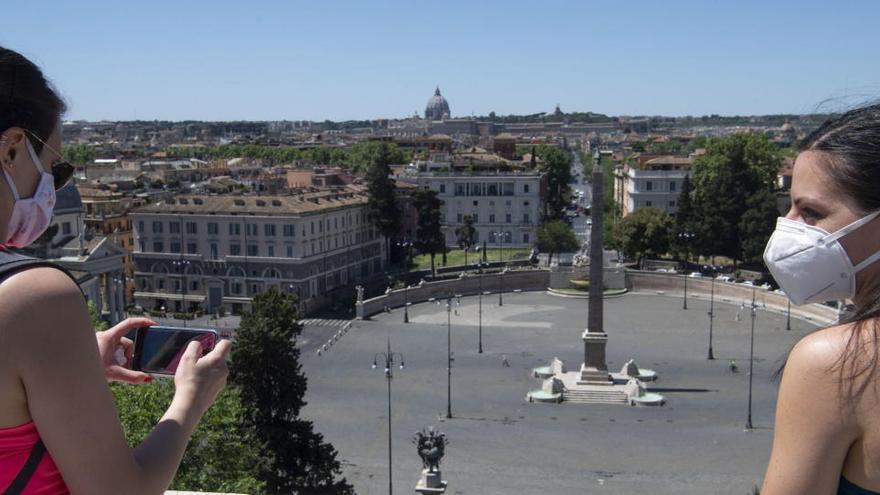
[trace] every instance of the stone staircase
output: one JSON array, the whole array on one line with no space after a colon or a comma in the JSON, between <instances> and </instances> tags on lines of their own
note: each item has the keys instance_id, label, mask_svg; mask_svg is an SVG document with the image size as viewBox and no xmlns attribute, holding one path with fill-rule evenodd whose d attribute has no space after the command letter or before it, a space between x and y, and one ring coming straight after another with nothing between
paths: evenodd
<instances>
[{"instance_id":1,"label":"stone staircase","mask_svg":"<svg viewBox=\"0 0 880 495\"><path fill-rule=\"evenodd\" d=\"M606 390L597 387L589 390L574 390L565 388L563 392L563 401L575 403L610 404L629 404L629 399L627 394L620 390L616 390L610 387Z\"/></svg>"}]
</instances>

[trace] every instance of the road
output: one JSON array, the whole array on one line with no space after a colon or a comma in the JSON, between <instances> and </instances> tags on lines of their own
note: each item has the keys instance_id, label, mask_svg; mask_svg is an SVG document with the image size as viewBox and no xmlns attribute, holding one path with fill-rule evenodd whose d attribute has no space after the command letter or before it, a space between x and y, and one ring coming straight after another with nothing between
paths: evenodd
<instances>
[{"instance_id":1,"label":"road","mask_svg":"<svg viewBox=\"0 0 880 495\"><path fill-rule=\"evenodd\" d=\"M590 204L591 192L591 183L586 181L584 176L583 165L577 152L572 152L572 157L571 174L573 178L571 185L572 193L578 196L571 204L577 207L588 208ZM580 214L572 219L572 228L585 249L589 239L589 217L583 214Z\"/></svg>"}]
</instances>

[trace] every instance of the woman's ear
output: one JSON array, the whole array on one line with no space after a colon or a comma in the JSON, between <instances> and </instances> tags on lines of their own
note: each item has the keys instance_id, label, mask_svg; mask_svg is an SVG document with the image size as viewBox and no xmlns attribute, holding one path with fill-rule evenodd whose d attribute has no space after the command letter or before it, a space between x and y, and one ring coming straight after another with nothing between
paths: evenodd
<instances>
[{"instance_id":1,"label":"woman's ear","mask_svg":"<svg viewBox=\"0 0 880 495\"><path fill-rule=\"evenodd\" d=\"M16 147L21 143L24 138L23 132L20 128L14 127L8 129L1 134L0 135L0 165L8 172L12 173L12 165L16 157Z\"/></svg>"}]
</instances>

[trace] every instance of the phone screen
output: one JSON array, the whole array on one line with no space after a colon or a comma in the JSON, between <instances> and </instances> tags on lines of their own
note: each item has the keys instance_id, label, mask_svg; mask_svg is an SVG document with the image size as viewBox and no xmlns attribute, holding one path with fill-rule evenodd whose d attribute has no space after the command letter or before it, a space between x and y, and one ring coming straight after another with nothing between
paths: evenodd
<instances>
[{"instance_id":1,"label":"phone screen","mask_svg":"<svg viewBox=\"0 0 880 495\"><path fill-rule=\"evenodd\" d=\"M173 375L189 342L197 340L202 344L203 354L212 350L217 340L217 334L215 330L156 326L139 328L136 339L134 355L132 365L133 369L149 373Z\"/></svg>"}]
</instances>

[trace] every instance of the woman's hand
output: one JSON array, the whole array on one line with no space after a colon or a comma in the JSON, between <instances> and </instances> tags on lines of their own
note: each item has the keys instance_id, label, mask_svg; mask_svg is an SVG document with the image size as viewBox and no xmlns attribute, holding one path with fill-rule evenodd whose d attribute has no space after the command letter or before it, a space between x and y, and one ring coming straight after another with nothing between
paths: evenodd
<instances>
[{"instance_id":1,"label":"woman's hand","mask_svg":"<svg viewBox=\"0 0 880 495\"><path fill-rule=\"evenodd\" d=\"M108 381L115 381L136 384L150 383L153 379L148 374L130 369L134 347L133 341L124 336L132 330L141 327L156 325L154 321L147 318L128 318L106 331L96 332L97 343L105 376ZM117 357L118 350L122 351L125 361L121 365Z\"/></svg>"},{"instance_id":2,"label":"woman's hand","mask_svg":"<svg viewBox=\"0 0 880 495\"><path fill-rule=\"evenodd\" d=\"M181 400L184 405L201 415L211 406L220 391L225 387L228 374L227 360L231 350L231 340L221 340L215 345L214 349L203 356L201 343L197 340L192 340L187 346L175 374L175 401Z\"/></svg>"}]
</instances>

